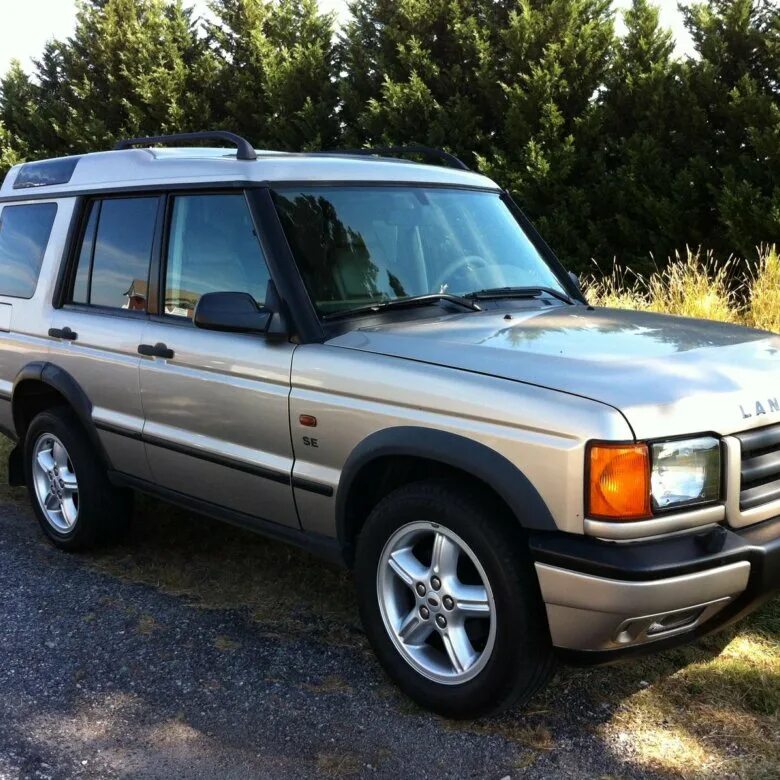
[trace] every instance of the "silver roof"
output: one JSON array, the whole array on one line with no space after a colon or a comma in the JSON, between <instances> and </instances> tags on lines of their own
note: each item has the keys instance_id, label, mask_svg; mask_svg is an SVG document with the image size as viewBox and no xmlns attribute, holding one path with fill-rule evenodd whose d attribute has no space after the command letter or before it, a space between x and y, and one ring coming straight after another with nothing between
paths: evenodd
<instances>
[{"instance_id":1,"label":"silver roof","mask_svg":"<svg viewBox=\"0 0 780 780\"><path fill-rule=\"evenodd\" d=\"M398 159L362 156L292 153L258 150L256 161L237 160L235 152L225 148L147 148L90 153L80 156L70 179L66 184L56 184L14 189L13 185L21 166L15 166L9 171L0 190L0 197L14 196L21 199L27 192L39 197L44 192L53 194L124 186L137 187L163 185L170 183L200 183L233 181L262 182L360 182L427 183L439 185L472 186L498 189L496 184L482 174L434 165L420 164Z\"/></svg>"}]
</instances>

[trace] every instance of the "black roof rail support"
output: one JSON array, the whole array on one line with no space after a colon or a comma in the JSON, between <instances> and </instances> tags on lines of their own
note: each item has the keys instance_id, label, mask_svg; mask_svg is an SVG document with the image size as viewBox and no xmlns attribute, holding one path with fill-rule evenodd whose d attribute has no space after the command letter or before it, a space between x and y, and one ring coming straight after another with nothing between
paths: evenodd
<instances>
[{"instance_id":1,"label":"black roof rail support","mask_svg":"<svg viewBox=\"0 0 780 780\"><path fill-rule=\"evenodd\" d=\"M252 144L244 138L234 133L227 131L201 131L197 132L184 133L150 137L141 137L128 139L120 141L115 145L114 150L122 150L141 145L164 144L192 141L223 140L237 146L237 160L256 160L257 156Z\"/></svg>"},{"instance_id":2,"label":"black roof rail support","mask_svg":"<svg viewBox=\"0 0 780 780\"><path fill-rule=\"evenodd\" d=\"M449 167L461 170L471 170L464 162L454 155L441 149L415 144L404 146L390 146L328 151L324 154L345 155L378 156L402 156L412 154L416 154L428 159L442 161Z\"/></svg>"}]
</instances>

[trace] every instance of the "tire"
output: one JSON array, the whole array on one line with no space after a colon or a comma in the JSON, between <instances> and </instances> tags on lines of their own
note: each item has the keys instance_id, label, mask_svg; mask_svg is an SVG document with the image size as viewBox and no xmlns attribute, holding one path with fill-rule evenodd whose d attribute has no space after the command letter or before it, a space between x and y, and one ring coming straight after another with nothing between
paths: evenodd
<instances>
[{"instance_id":1,"label":"tire","mask_svg":"<svg viewBox=\"0 0 780 780\"><path fill-rule=\"evenodd\" d=\"M29 425L24 442L25 479L33 508L43 532L55 546L68 551L83 550L101 543L114 541L126 531L132 515L133 495L131 491L117 489L111 485L99 457L74 413L66 407L56 407L38 414Z\"/></svg>"},{"instance_id":2,"label":"tire","mask_svg":"<svg viewBox=\"0 0 780 780\"><path fill-rule=\"evenodd\" d=\"M524 703L550 679L554 666L554 657L539 587L522 527L483 492L466 490L452 480L431 480L405 485L385 497L369 515L357 541L355 574L361 618L372 647L385 671L408 696L421 706L451 719L473 718L499 712L514 704ZM409 631L410 641L405 644L398 632L400 627ZM445 562L439 569L434 568L434 557ZM482 590L465 590L464 583L478 589L483 579ZM446 627L432 625L443 617ZM425 595L415 590L423 582ZM432 583L438 570L443 577ZM423 619L423 608L428 611L428 620ZM395 549L392 565L388 556ZM392 566L401 568L402 577ZM452 577L454 559L456 576Z\"/></svg>"}]
</instances>

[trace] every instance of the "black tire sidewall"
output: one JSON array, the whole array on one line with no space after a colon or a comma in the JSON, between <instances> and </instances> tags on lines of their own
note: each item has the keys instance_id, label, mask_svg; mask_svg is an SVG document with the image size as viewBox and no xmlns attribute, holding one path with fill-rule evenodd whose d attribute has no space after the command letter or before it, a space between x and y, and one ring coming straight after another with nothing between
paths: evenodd
<instances>
[{"instance_id":1,"label":"black tire sidewall","mask_svg":"<svg viewBox=\"0 0 780 780\"><path fill-rule=\"evenodd\" d=\"M497 516L491 504L449 482L429 481L406 486L387 496L369 516L358 540L355 570L361 616L370 641L381 664L402 690L421 705L449 717L473 717L499 711L519 698L530 696L547 678L552 662L552 652L543 604L523 533L516 521ZM378 563L385 543L400 527L415 521L436 522L457 534L469 545L487 574L496 606L496 634L493 652L484 669L474 678L458 685L446 685L430 680L419 673L401 656L388 634L379 608L376 583Z\"/></svg>"}]
</instances>

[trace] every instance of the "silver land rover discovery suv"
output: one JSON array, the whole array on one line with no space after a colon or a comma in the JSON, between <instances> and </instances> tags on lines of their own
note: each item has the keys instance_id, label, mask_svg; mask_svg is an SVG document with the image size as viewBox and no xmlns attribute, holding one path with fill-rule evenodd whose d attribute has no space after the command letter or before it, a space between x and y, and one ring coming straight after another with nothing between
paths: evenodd
<instances>
[{"instance_id":1,"label":"silver land rover discovery suv","mask_svg":"<svg viewBox=\"0 0 780 780\"><path fill-rule=\"evenodd\" d=\"M116 536L128 523L136 489L337 559L353 569L364 628L386 672L419 704L451 717L478 716L526 699L548 679L555 658L594 663L683 643L735 621L771 596L780 587L780 336L724 324L592 307L506 192L444 152L419 147L316 154L261 153L237 135L219 132L122 141L114 151L24 164L10 170L0 192L0 429L17 442L9 461L10 482L27 486L40 526L54 545L72 551ZM209 140L236 145L236 151L198 146ZM420 164L403 158L409 151L440 164Z\"/></svg>"}]
</instances>

